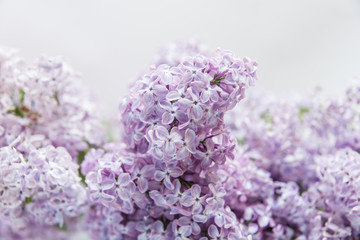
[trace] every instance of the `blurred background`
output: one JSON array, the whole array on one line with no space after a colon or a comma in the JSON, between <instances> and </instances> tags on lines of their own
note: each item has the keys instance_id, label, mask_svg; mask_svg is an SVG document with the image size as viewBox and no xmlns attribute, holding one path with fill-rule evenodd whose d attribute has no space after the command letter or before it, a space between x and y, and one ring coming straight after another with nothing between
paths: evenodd
<instances>
[{"instance_id":1,"label":"blurred background","mask_svg":"<svg viewBox=\"0 0 360 240\"><path fill-rule=\"evenodd\" d=\"M219 47L234 51L237 56L247 56L259 62L259 80L257 85L279 95L297 93L305 93L317 86L322 86L325 91L331 94L341 94L346 82L360 75L360 1L356 0L341 1L337 0L300 0L294 1L282 0L264 1L256 0L242 1L238 0L230 1L189 0L177 1L162 0L140 1L72 1L68 0L58 1L35 0L29 1L0 0L0 45L18 48L23 56L29 61L42 54L50 56L63 55L74 68L83 74L85 82L103 104L103 110L108 114L114 113L121 97L126 94L128 83L132 80L152 62L154 56L160 47L175 41L196 38L211 49Z\"/></svg>"}]
</instances>

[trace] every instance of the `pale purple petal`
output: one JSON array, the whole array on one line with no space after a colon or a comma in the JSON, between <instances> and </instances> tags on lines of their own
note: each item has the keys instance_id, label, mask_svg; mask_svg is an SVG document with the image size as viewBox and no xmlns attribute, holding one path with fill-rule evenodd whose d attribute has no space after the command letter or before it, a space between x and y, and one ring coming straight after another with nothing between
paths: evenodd
<instances>
[{"instance_id":1,"label":"pale purple petal","mask_svg":"<svg viewBox=\"0 0 360 240\"><path fill-rule=\"evenodd\" d=\"M168 125L169 124L173 122L174 120L174 116L168 112L164 112L162 116L162 124Z\"/></svg>"},{"instance_id":2,"label":"pale purple petal","mask_svg":"<svg viewBox=\"0 0 360 240\"><path fill-rule=\"evenodd\" d=\"M156 181L160 181L164 179L165 177L165 173L162 171L157 170L157 172L156 170L154 174L154 178Z\"/></svg>"}]
</instances>

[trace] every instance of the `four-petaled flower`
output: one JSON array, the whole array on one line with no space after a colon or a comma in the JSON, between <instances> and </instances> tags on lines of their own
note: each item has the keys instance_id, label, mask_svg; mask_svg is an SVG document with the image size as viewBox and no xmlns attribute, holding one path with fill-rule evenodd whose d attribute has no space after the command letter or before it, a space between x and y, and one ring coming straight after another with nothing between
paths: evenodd
<instances>
[{"instance_id":1,"label":"four-petaled flower","mask_svg":"<svg viewBox=\"0 0 360 240\"><path fill-rule=\"evenodd\" d=\"M205 195L201 197L201 188L198 184L194 184L192 187L184 192L183 196L180 201L181 204L186 207L190 207L192 206L193 211L200 211L197 209L202 209L202 205L204 202L207 196L208 195Z\"/></svg>"},{"instance_id":2,"label":"four-petaled flower","mask_svg":"<svg viewBox=\"0 0 360 240\"><path fill-rule=\"evenodd\" d=\"M167 165L164 163L160 163L158 164L160 169L156 170L154 175L154 179L157 181L162 181L162 179L165 186L165 187L171 190L175 189L174 188L174 186L172 182L170 177L176 178L182 175L183 174L183 170L175 165Z\"/></svg>"}]
</instances>

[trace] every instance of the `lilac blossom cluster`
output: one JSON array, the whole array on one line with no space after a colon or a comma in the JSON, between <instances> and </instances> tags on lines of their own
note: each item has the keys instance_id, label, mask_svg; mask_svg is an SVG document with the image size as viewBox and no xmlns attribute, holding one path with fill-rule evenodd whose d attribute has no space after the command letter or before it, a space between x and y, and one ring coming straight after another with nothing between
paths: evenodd
<instances>
[{"instance_id":1,"label":"lilac blossom cluster","mask_svg":"<svg viewBox=\"0 0 360 240\"><path fill-rule=\"evenodd\" d=\"M263 173L272 178L259 185L268 190L264 196L256 192L257 187L253 187L251 192L255 191L257 197L245 202L243 221L249 224L257 223L257 233L252 236L256 239L323 239L356 239L360 236L358 211L360 207L359 196L357 189L359 182L359 165L360 161L359 148L359 119L360 113L358 95L360 87L359 83L354 83L346 91L344 97L336 99L329 99L322 96L321 91L317 90L310 97L293 99L289 98L279 98L260 92L253 92L246 101L231 113L226 121L236 137L243 156L251 161L251 165L257 165L256 174ZM256 213L256 210L247 210L260 204L267 209L267 213L263 212L260 216L270 216L269 225L262 229L259 220L252 216L250 222L247 215ZM252 178L250 173L251 184L259 182L259 178ZM242 192L238 197L242 199Z\"/></svg>"},{"instance_id":2,"label":"lilac blossom cluster","mask_svg":"<svg viewBox=\"0 0 360 240\"><path fill-rule=\"evenodd\" d=\"M86 156L82 166L88 187L88 197L93 204L92 211L88 217L88 227L95 239L222 239L247 239L247 235L244 231L245 227L240 222L225 199L227 194L224 183L219 181L217 173L220 166L225 166L235 158L234 151L236 144L224 122L224 113L233 108L244 96L245 89L255 83L257 63L246 58L242 59L235 58L230 52L219 50L215 56L211 57L200 55L185 58L177 65L162 64L156 67L151 67L134 85L129 94L123 101L120 106L124 145L108 145L105 151L101 149L92 149Z\"/></svg>"},{"instance_id":3,"label":"lilac blossom cluster","mask_svg":"<svg viewBox=\"0 0 360 240\"><path fill-rule=\"evenodd\" d=\"M31 150L26 159L14 147L10 146L0 148L0 182L1 186L0 191L0 229L8 239L26 239L38 237L40 231L52 235L60 237L66 234L59 230L65 230L72 225L78 216L84 213L87 201L86 192L78 175L78 165L72 161L71 157L67 151L61 147L56 148L49 146L35 150Z\"/></svg>"},{"instance_id":4,"label":"lilac blossom cluster","mask_svg":"<svg viewBox=\"0 0 360 240\"><path fill-rule=\"evenodd\" d=\"M60 58L40 58L29 66L10 49L0 49L0 239L67 239L76 231L87 231L93 239L185 240L189 239L260 239L358 239L360 235L360 124L360 83L355 83L347 89L344 97L337 99L324 98L319 90L307 97L293 98L279 98L266 93L246 90L256 82L257 63L247 58L236 58L231 52L220 50L211 53L195 41L177 43L159 52L153 65L137 79L120 105L120 117L121 139L114 142L107 139L100 119L95 115L96 106L79 82L79 76ZM245 100L245 91L250 92Z\"/></svg>"},{"instance_id":5,"label":"lilac blossom cluster","mask_svg":"<svg viewBox=\"0 0 360 240\"><path fill-rule=\"evenodd\" d=\"M45 237L51 239L67 239L70 232L78 231L78 221L86 211L88 204L85 185L79 171L78 161L81 161L88 148L96 146L102 146L106 141L106 135L100 119L95 116L95 106L88 93L82 89L80 82L80 76L73 71L67 63L58 58L41 57L32 64L27 65L24 60L16 55L16 51L12 49L0 48L0 217L0 239L36 239Z\"/></svg>"},{"instance_id":6,"label":"lilac blossom cluster","mask_svg":"<svg viewBox=\"0 0 360 240\"><path fill-rule=\"evenodd\" d=\"M17 56L15 50L3 48L0 52L0 146L7 146L11 144L20 152L26 154L34 148L50 145L65 147L72 157L76 157L78 153L94 146L101 146L106 140L106 135L100 120L95 116L96 108L88 93L84 91L80 79L80 75L73 71L71 67L60 58L41 57L31 64L27 65L23 59Z\"/></svg>"}]
</instances>

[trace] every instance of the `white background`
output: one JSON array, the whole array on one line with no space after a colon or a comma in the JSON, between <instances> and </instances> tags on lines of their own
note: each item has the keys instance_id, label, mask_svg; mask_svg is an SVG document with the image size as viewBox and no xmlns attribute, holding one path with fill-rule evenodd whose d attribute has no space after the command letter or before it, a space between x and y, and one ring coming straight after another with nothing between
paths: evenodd
<instances>
[{"instance_id":1,"label":"white background","mask_svg":"<svg viewBox=\"0 0 360 240\"><path fill-rule=\"evenodd\" d=\"M212 49L219 47L232 50L239 56L246 56L259 61L259 80L257 85L268 89L278 94L297 92L302 94L320 84L328 93L339 93L343 90L345 82L356 76L360 76L360 2L356 0L309 0L233 1L185 0L181 1L167 0L123 1L46 1L34 0L30 1L0 0L0 44L20 49L20 54L30 61L41 54L54 55L61 55L68 59L74 68L83 73L85 82L101 101L104 110L108 113L115 113L120 98L126 93L128 82L135 77L150 64L159 47L174 41L195 37Z\"/></svg>"}]
</instances>

